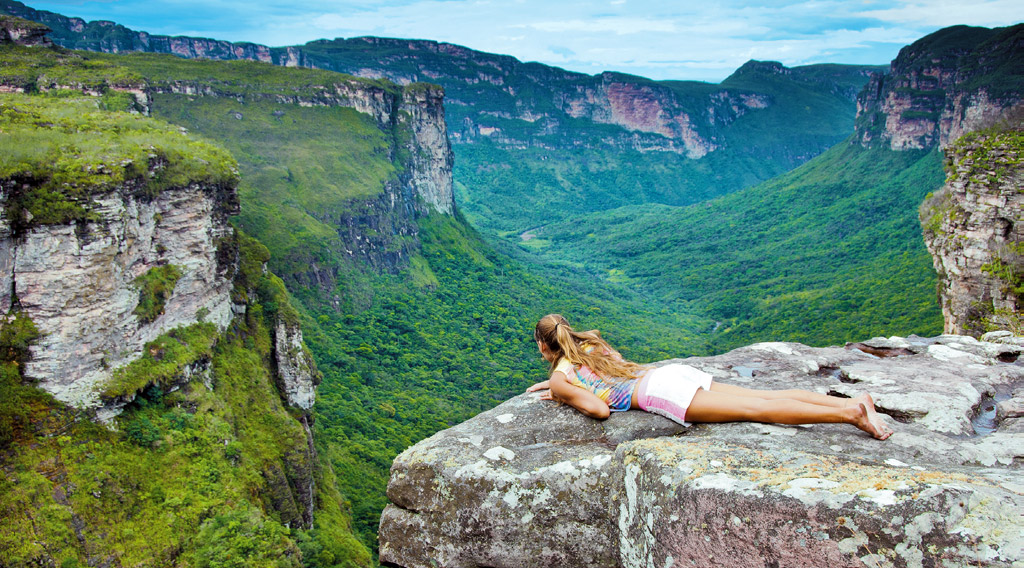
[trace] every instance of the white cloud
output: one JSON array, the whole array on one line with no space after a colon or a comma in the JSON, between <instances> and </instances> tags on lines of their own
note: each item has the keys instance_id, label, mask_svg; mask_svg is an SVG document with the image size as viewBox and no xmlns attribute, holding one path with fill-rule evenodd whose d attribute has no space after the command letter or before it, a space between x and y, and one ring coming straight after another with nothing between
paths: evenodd
<instances>
[{"instance_id":1,"label":"white cloud","mask_svg":"<svg viewBox=\"0 0 1024 568\"><path fill-rule=\"evenodd\" d=\"M945 27L959 24L992 27L998 27L1024 21L1024 3L1020 0L981 0L974 2L967 2L952 0L930 0L926 2L917 1L901 2L899 6L876 10L867 10L860 12L861 16L876 18L883 21L921 26Z\"/></svg>"},{"instance_id":2,"label":"white cloud","mask_svg":"<svg viewBox=\"0 0 1024 568\"><path fill-rule=\"evenodd\" d=\"M559 33L572 32L595 33L608 32L620 35L626 34L659 32L666 33L677 33L675 22L669 21L661 21L638 18L600 18L587 20L578 19L558 21L548 21L519 24L512 27L531 28L542 32Z\"/></svg>"}]
</instances>

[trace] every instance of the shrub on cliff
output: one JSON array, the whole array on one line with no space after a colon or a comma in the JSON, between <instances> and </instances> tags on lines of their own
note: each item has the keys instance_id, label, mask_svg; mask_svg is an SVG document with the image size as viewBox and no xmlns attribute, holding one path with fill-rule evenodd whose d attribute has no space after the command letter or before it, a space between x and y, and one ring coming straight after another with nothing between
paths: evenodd
<instances>
[{"instance_id":1,"label":"shrub on cliff","mask_svg":"<svg viewBox=\"0 0 1024 568\"><path fill-rule=\"evenodd\" d=\"M140 321L144 323L150 323L156 320L163 312L164 306L172 294L176 284L182 275L181 269L174 265L169 264L151 268L133 282L139 287L139 302L133 313L138 316Z\"/></svg>"},{"instance_id":2,"label":"shrub on cliff","mask_svg":"<svg viewBox=\"0 0 1024 568\"><path fill-rule=\"evenodd\" d=\"M28 416L28 401L38 397L37 390L23 384L24 380L22 373L23 366L30 356L29 347L39 336L38 330L30 318L22 312L13 310L0 321L0 449L6 448L14 439L16 429L25 427Z\"/></svg>"}]
</instances>

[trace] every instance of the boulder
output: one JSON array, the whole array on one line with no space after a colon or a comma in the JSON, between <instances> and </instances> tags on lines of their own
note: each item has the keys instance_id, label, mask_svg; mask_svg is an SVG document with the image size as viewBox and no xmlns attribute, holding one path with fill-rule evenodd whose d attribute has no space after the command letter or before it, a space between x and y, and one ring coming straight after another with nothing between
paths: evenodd
<instances>
[{"instance_id":1,"label":"boulder","mask_svg":"<svg viewBox=\"0 0 1024 568\"><path fill-rule=\"evenodd\" d=\"M752 423L700 424L686 427L642 411L615 413L604 422L588 418L569 407L539 399L539 393L523 394L409 448L394 461L379 533L381 563L401 567L676 566L1024 566L1024 474L1024 424L1016 411L1024 394L1024 368L1015 361L1023 347L1012 343L987 343L960 335L934 338L879 338L845 348L815 348L793 343L759 343L718 356L661 362L685 362L712 374L717 380L754 388L801 388L845 397L870 392L896 434L881 442L848 425L783 426Z\"/></svg>"}]
</instances>

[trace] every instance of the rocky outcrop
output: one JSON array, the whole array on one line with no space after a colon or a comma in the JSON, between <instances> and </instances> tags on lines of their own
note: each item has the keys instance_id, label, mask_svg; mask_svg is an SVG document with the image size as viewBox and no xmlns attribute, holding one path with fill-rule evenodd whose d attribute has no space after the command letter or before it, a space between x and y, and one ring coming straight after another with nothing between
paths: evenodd
<instances>
[{"instance_id":1,"label":"rocky outcrop","mask_svg":"<svg viewBox=\"0 0 1024 568\"><path fill-rule=\"evenodd\" d=\"M14 301L37 324L42 336L32 348L32 357L24 373L61 401L80 408L99 405L97 388L111 376L112 370L140 357L144 345L170 329L204 320L225 328L232 317L231 288L236 266L223 258L219 246L232 231L227 218L239 211L234 188L192 184L168 190L148 199L127 187L93 197L95 221L70 224L33 226L21 235L13 234L6 215L0 219L0 267L4 268L0 291L0 311L6 312ZM137 279L155 267L175 265L181 273L159 315L147 322L136 311L141 299ZM3 181L0 199L5 205L18 182Z\"/></svg>"},{"instance_id":2,"label":"rocky outcrop","mask_svg":"<svg viewBox=\"0 0 1024 568\"><path fill-rule=\"evenodd\" d=\"M381 563L403 567L674 566L1016 566L1024 555L1024 475L1024 420L1009 412L1024 400L1024 367L1015 363L1022 346L980 342L968 337L944 336L933 339L877 339L846 348L815 348L789 343L756 344L720 356L685 360L721 380L755 388L803 388L849 397L869 390L897 432L882 443L847 425L784 426L743 423L680 426L661 417L637 411L617 413L602 423L527 393L409 448L394 461L379 533ZM1008 401L1006 418L998 419L994 404Z\"/></svg>"},{"instance_id":3,"label":"rocky outcrop","mask_svg":"<svg viewBox=\"0 0 1024 568\"><path fill-rule=\"evenodd\" d=\"M0 15L0 44L9 43L24 46L49 46L53 44L46 35L51 31L47 26L21 18L4 15Z\"/></svg>"},{"instance_id":4,"label":"rocky outcrop","mask_svg":"<svg viewBox=\"0 0 1024 568\"><path fill-rule=\"evenodd\" d=\"M320 383L321 375L317 369L311 354L304 344L301 328L298 324L279 319L274 330L274 356L276 367L276 377L277 383L287 403L304 411L310 411L315 401L315 388Z\"/></svg>"},{"instance_id":5,"label":"rocky outcrop","mask_svg":"<svg viewBox=\"0 0 1024 568\"><path fill-rule=\"evenodd\" d=\"M1018 130L1004 130L968 135L946 149L946 161L950 172L946 185L923 203L920 211L925 240L939 278L938 292L946 333L969 334L977 337L991 328L1008 328L1020 331L1020 313L1024 298L1024 227L1020 224L1024 215L1024 167L1020 164L1024 153L1024 133Z\"/></svg>"},{"instance_id":6,"label":"rocky outcrop","mask_svg":"<svg viewBox=\"0 0 1024 568\"><path fill-rule=\"evenodd\" d=\"M856 139L865 146L883 145L898 150L944 147L965 133L995 122L1009 109L1024 100L1024 78L1018 64L1024 45L1024 24L1011 27L991 29L956 26L938 31L902 49L886 75L876 74L858 97Z\"/></svg>"}]
</instances>

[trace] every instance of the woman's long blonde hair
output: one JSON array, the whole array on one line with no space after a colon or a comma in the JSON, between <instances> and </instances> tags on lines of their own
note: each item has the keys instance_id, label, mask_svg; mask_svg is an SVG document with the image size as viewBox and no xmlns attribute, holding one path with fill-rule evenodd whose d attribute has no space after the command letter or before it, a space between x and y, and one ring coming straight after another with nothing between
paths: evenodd
<instances>
[{"instance_id":1,"label":"woman's long blonde hair","mask_svg":"<svg viewBox=\"0 0 1024 568\"><path fill-rule=\"evenodd\" d=\"M565 318L558 314L549 314L540 319L536 325L534 336L535 340L543 343L553 355L551 362L552 371L563 356L575 366L585 365L607 382L617 382L631 379L643 373L647 367L622 359L620 354L601 338L597 330L578 332L574 331ZM586 347L591 345L595 347L587 352Z\"/></svg>"}]
</instances>

